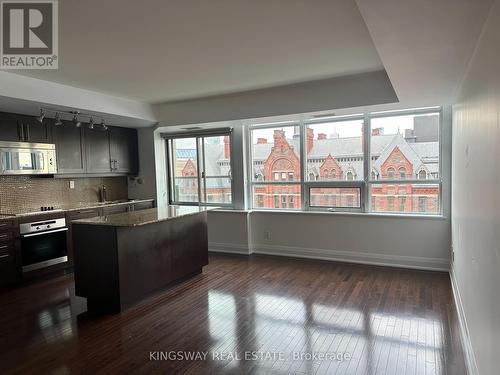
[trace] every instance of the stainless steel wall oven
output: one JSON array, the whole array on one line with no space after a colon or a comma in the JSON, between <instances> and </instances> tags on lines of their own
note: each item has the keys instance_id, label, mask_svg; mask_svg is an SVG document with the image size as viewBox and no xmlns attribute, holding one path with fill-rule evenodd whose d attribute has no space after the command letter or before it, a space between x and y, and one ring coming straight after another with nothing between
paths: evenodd
<instances>
[{"instance_id":1,"label":"stainless steel wall oven","mask_svg":"<svg viewBox=\"0 0 500 375\"><path fill-rule=\"evenodd\" d=\"M20 224L21 246L23 272L27 272L47 267L68 261L67 242L67 233L68 229L65 218L58 218L56 219L46 219L48 220Z\"/></svg>"}]
</instances>

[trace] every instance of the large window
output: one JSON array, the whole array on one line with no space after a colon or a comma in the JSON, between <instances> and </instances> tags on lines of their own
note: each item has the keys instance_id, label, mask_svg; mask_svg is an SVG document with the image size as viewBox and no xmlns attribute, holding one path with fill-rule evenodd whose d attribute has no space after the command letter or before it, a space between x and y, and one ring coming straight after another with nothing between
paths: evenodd
<instances>
[{"instance_id":1,"label":"large window","mask_svg":"<svg viewBox=\"0 0 500 375\"><path fill-rule=\"evenodd\" d=\"M399 114L388 116L383 114L373 115L370 120L371 130L370 145L372 174L369 181L370 199L375 200L376 204L371 204L373 212L386 212L436 214L440 212L440 144L439 140L440 118L440 112L426 112L415 114ZM400 184L403 179L405 184Z\"/></svg>"},{"instance_id":2,"label":"large window","mask_svg":"<svg viewBox=\"0 0 500 375\"><path fill-rule=\"evenodd\" d=\"M300 126L296 125L276 127L261 127L251 131L251 153L252 157L251 174L251 179L253 207L267 209L301 209L301 181Z\"/></svg>"},{"instance_id":3,"label":"large window","mask_svg":"<svg viewBox=\"0 0 500 375\"><path fill-rule=\"evenodd\" d=\"M307 171L309 178L305 184L307 209L312 210L341 210L358 211L362 210L362 182L364 178L363 133L363 126L364 122L362 116L347 119L335 120L316 119L304 122L306 138L305 151L307 158Z\"/></svg>"},{"instance_id":4,"label":"large window","mask_svg":"<svg viewBox=\"0 0 500 375\"><path fill-rule=\"evenodd\" d=\"M170 185L170 202L174 204L194 204L224 206L230 206L232 202L231 150L231 133L222 133L224 134L204 135L189 137L182 136L169 138L168 142Z\"/></svg>"},{"instance_id":5,"label":"large window","mask_svg":"<svg viewBox=\"0 0 500 375\"><path fill-rule=\"evenodd\" d=\"M252 208L267 209L289 209L421 214L434 215L441 213L440 132L440 110L431 109L414 111L399 111L391 113L376 113L339 117L315 118L292 122L261 125L251 124L249 128L249 178L250 204Z\"/></svg>"},{"instance_id":6,"label":"large window","mask_svg":"<svg viewBox=\"0 0 500 375\"><path fill-rule=\"evenodd\" d=\"M352 120L334 121L318 121L306 123L306 141L307 169L309 176L314 176L313 181L362 181L364 175L363 171L364 165L362 136L363 132L363 119L350 119Z\"/></svg>"}]
</instances>

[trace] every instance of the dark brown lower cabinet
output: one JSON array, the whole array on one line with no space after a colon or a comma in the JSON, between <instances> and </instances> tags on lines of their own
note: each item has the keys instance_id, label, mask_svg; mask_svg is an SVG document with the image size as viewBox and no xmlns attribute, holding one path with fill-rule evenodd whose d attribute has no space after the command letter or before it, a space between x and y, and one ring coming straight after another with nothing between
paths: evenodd
<instances>
[{"instance_id":1,"label":"dark brown lower cabinet","mask_svg":"<svg viewBox=\"0 0 500 375\"><path fill-rule=\"evenodd\" d=\"M145 202L141 202L133 204L133 211L137 211L147 209L153 208L154 206L154 201L147 201Z\"/></svg>"},{"instance_id":2,"label":"dark brown lower cabinet","mask_svg":"<svg viewBox=\"0 0 500 375\"><path fill-rule=\"evenodd\" d=\"M132 210L132 206L130 205L116 205L118 206L103 207L102 212L102 214L103 216L110 215L114 214L127 212Z\"/></svg>"},{"instance_id":3,"label":"dark brown lower cabinet","mask_svg":"<svg viewBox=\"0 0 500 375\"><path fill-rule=\"evenodd\" d=\"M72 267L74 263L73 258L73 248L72 221L75 220L107 215L109 215L131 211L136 211L154 207L154 200L149 201L125 204L106 206L99 208L92 208L68 211L66 214L66 221L69 228L68 233L68 241L67 245L68 251L68 264Z\"/></svg>"},{"instance_id":4,"label":"dark brown lower cabinet","mask_svg":"<svg viewBox=\"0 0 500 375\"><path fill-rule=\"evenodd\" d=\"M20 269L21 269L19 262L19 257L12 253L0 253L0 287L7 286L20 281L21 277Z\"/></svg>"},{"instance_id":5,"label":"dark brown lower cabinet","mask_svg":"<svg viewBox=\"0 0 500 375\"><path fill-rule=\"evenodd\" d=\"M21 265L19 235L17 221L13 219L0 220L0 287L6 286L20 281L22 276Z\"/></svg>"},{"instance_id":6,"label":"dark brown lower cabinet","mask_svg":"<svg viewBox=\"0 0 500 375\"><path fill-rule=\"evenodd\" d=\"M147 201L143 202L133 203L114 206L105 206L101 208L92 208L67 211L65 214L66 222L68 227L67 238L68 263L61 264L23 274L22 269L21 244L19 232L19 221L24 222L29 222L43 220L53 216L59 217L61 214L59 213L48 216L46 214L38 218L35 216L27 216L19 219L13 218L0 219L0 287L8 286L25 280L29 280L35 278L57 271L62 270L66 272L74 266L73 231L72 221L79 219L89 218L98 216L150 208L154 207L154 201Z\"/></svg>"},{"instance_id":7,"label":"dark brown lower cabinet","mask_svg":"<svg viewBox=\"0 0 500 375\"><path fill-rule=\"evenodd\" d=\"M68 257L68 265L73 267L74 263L73 250L72 225L72 221L75 220L89 218L99 216L100 210L96 208L92 208L88 209L83 209L66 212L66 223L68 227L67 243Z\"/></svg>"},{"instance_id":8,"label":"dark brown lower cabinet","mask_svg":"<svg viewBox=\"0 0 500 375\"><path fill-rule=\"evenodd\" d=\"M178 217L163 221L136 226L114 226L103 224L73 223L73 230L75 265L75 295L87 298L88 312L120 312L155 292L167 288L170 284L201 272L204 265L208 263L207 216L205 212L196 214Z\"/></svg>"}]
</instances>

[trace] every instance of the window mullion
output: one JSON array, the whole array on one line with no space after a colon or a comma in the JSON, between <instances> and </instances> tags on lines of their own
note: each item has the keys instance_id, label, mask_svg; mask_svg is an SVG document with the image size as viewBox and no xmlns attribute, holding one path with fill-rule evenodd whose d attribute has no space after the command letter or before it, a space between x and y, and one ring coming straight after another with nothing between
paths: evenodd
<instances>
[{"instance_id":1,"label":"window mullion","mask_svg":"<svg viewBox=\"0 0 500 375\"><path fill-rule=\"evenodd\" d=\"M351 197L354 197L358 212L372 212L371 204L377 204L373 211L383 210L387 203L378 197L401 196L408 194L419 195L433 195L427 189L436 189L432 186L426 187L425 185L439 184L438 206L442 210L442 183L441 178L429 180L414 180L415 170L402 167L400 160L416 166L435 163L434 159L425 159L426 155L434 156L435 144L428 147L418 144L412 145L412 132L400 132L400 124L385 123L383 119L386 115L365 113L359 116L353 124L357 129L337 130L350 125L351 119L336 119L331 136L327 135L329 122L324 119L316 119L312 122L303 116L295 124L291 122L267 124L263 127L253 126L247 128L248 183L247 196L255 207L263 207L261 203L253 202L255 190L265 197L266 207L272 206L269 186L265 189L260 185L272 185L295 184L300 185L301 210L306 211L323 209L323 205L329 210L350 210L352 206ZM296 149L291 163L297 173L297 155L300 160L300 179L290 183L288 176L272 177L267 176L271 167L266 165L266 181L256 181L254 174L254 155L257 159L255 167L258 172L264 169L262 159L272 162L280 157L277 150L273 158L264 159L264 154L272 146L260 146L267 141L258 140L254 149L253 137L269 137L269 130L281 128L289 135L292 126L296 126L293 144ZM387 184L400 185L415 185L419 190L412 190L408 186L405 192L393 192L394 187L378 187ZM318 144L308 161L310 144L309 126L319 137L313 139L314 145ZM404 198L397 208L403 212L414 212L408 203L408 199ZM402 145L395 157L388 153L393 151L386 149L392 141L396 145ZM405 151L409 148L423 155L421 163L414 162L413 154ZM378 171L372 180L372 137L374 143L374 160L383 157L381 161L373 162L373 167ZM279 138L275 138L275 144L282 148L282 154L286 155L290 151L285 142L283 147ZM442 177L442 144L439 138L439 176ZM411 120L401 118L403 130L416 128L416 119L413 125L405 123ZM420 114L434 114L435 108L422 111L416 111L415 115ZM379 131L372 136L372 126L378 129L379 119L383 122ZM358 130L362 129L361 140L343 140L343 138L361 137ZM432 201L427 208L432 213L437 202ZM281 188L275 193L279 196L289 191ZM419 138L419 142L435 142L431 139ZM394 116L409 116L410 111L403 114L398 112ZM276 207L286 207L280 199ZM388 169L393 163L395 166L392 173ZM420 130L423 125L423 119L419 122ZM337 141L320 141L339 138ZM384 127L390 130L384 135ZM315 173L309 180L309 172ZM323 154L332 156L333 161ZM429 118L433 125L436 120ZM397 133L393 128L398 125ZM360 169L359 161L363 163ZM330 209L328 205L336 206ZM297 199L295 187L294 194ZM384 180L378 180L379 176Z\"/></svg>"},{"instance_id":2,"label":"window mullion","mask_svg":"<svg viewBox=\"0 0 500 375\"><path fill-rule=\"evenodd\" d=\"M197 166L198 174L197 172L198 199L198 203L200 206L202 202L201 193L201 179L202 167L201 169L202 164L201 162L203 158L200 151L200 137L197 137L196 140L197 160Z\"/></svg>"},{"instance_id":3,"label":"window mullion","mask_svg":"<svg viewBox=\"0 0 500 375\"><path fill-rule=\"evenodd\" d=\"M247 173L246 175L247 183L244 185L246 189L246 199L247 203L245 208L254 208L253 195L253 169L252 140L252 134L249 126L245 126L245 140L244 138L247 160L245 160L247 167Z\"/></svg>"},{"instance_id":4,"label":"window mullion","mask_svg":"<svg viewBox=\"0 0 500 375\"><path fill-rule=\"evenodd\" d=\"M363 204L362 207L362 212L366 212L370 211L370 196L368 182L370 174L371 164L371 152L370 148L371 144L371 125L370 116L367 114L365 114L363 124L363 161L364 179L363 177L364 185L362 191L361 190Z\"/></svg>"},{"instance_id":5,"label":"window mullion","mask_svg":"<svg viewBox=\"0 0 500 375\"><path fill-rule=\"evenodd\" d=\"M177 195L175 192L175 169L174 167L175 163L174 156L172 151L174 146L173 147L173 142L175 142L171 139L164 140L167 144L167 163L169 183L169 197L168 197L170 201L176 201L177 199Z\"/></svg>"},{"instance_id":6,"label":"window mullion","mask_svg":"<svg viewBox=\"0 0 500 375\"><path fill-rule=\"evenodd\" d=\"M204 200L203 202L205 205L208 201L207 190L207 185L206 166L205 147L205 137L200 138L201 143L202 151L203 169L201 177L203 181L203 192L204 190L203 196Z\"/></svg>"},{"instance_id":7,"label":"window mullion","mask_svg":"<svg viewBox=\"0 0 500 375\"><path fill-rule=\"evenodd\" d=\"M305 188L305 182L306 176L305 176L307 169L307 147L305 137L306 139L306 125L302 119L300 121L299 136L300 134L300 168L301 174L300 178L301 192L301 210L308 210L308 195Z\"/></svg>"}]
</instances>

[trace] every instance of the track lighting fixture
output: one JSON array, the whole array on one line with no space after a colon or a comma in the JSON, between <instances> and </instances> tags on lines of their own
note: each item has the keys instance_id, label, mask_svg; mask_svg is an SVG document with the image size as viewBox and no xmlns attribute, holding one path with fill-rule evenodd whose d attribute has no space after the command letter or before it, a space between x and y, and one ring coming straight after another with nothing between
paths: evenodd
<instances>
[{"instance_id":1,"label":"track lighting fixture","mask_svg":"<svg viewBox=\"0 0 500 375\"><path fill-rule=\"evenodd\" d=\"M99 130L106 131L108 130L108 126L107 126L104 118L100 116L87 113L82 113L76 110L69 111L61 110L56 110L49 108L40 108L40 115L35 118L38 122L42 123L47 114L54 114L55 121L54 124L55 126L59 126L63 125L63 117L72 118L72 121L76 128L80 128L84 122L84 120L89 119L87 124L88 129L95 129L96 124ZM96 123L96 118L99 122Z\"/></svg>"},{"instance_id":2,"label":"track lighting fixture","mask_svg":"<svg viewBox=\"0 0 500 375\"><path fill-rule=\"evenodd\" d=\"M43 109L40 109L40 115L36 117L36 120L41 123L42 123L45 117L45 113Z\"/></svg>"},{"instance_id":3,"label":"track lighting fixture","mask_svg":"<svg viewBox=\"0 0 500 375\"><path fill-rule=\"evenodd\" d=\"M102 130L106 131L107 129L108 131L108 128L105 123L104 119L102 119L101 122L100 127L101 125Z\"/></svg>"},{"instance_id":4,"label":"track lighting fixture","mask_svg":"<svg viewBox=\"0 0 500 375\"><path fill-rule=\"evenodd\" d=\"M60 115L58 112L56 112L55 117L55 121L54 125L57 126L59 126L63 124L61 120Z\"/></svg>"},{"instance_id":5,"label":"track lighting fixture","mask_svg":"<svg viewBox=\"0 0 500 375\"><path fill-rule=\"evenodd\" d=\"M78 118L76 114L74 114L73 119L74 120L72 120L77 128L80 128L81 126L81 122Z\"/></svg>"}]
</instances>

